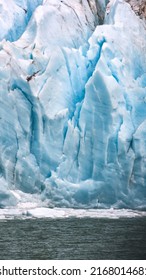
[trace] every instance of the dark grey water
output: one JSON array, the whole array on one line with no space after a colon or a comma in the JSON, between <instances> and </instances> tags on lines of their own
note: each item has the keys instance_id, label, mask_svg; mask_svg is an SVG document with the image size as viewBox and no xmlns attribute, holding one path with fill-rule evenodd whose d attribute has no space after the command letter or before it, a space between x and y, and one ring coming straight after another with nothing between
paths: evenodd
<instances>
[{"instance_id":1,"label":"dark grey water","mask_svg":"<svg viewBox=\"0 0 146 280\"><path fill-rule=\"evenodd\" d=\"M108 219L86 218L78 219L80 218L57 219L13 220L0 220L0 259L2 260L6 259L10 260L21 259L59 259L63 260L76 259L124 259L146 259L146 217L142 218L133 218L129 219L125 218L117 219Z\"/></svg>"}]
</instances>

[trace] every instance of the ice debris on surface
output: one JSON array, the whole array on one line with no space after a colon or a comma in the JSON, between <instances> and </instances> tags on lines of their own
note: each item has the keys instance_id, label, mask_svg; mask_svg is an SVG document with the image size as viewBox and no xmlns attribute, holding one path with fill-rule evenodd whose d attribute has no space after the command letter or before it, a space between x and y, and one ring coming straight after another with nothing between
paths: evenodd
<instances>
[{"instance_id":1,"label":"ice debris on surface","mask_svg":"<svg viewBox=\"0 0 146 280\"><path fill-rule=\"evenodd\" d=\"M126 2L130 4L132 8L138 16L140 16L141 19L145 20L146 23L146 0L125 0Z\"/></svg>"},{"instance_id":2,"label":"ice debris on surface","mask_svg":"<svg viewBox=\"0 0 146 280\"><path fill-rule=\"evenodd\" d=\"M145 211L141 211L126 209L88 209L84 209L62 208L57 208L39 207L35 208L26 203L25 208L26 209L20 208L10 208L0 209L0 220L8 220L16 218L19 219L32 219L39 218L56 219L81 218L94 218L98 219L103 218L110 219L114 219L127 218L125 219L134 218L139 218L146 217L146 213Z\"/></svg>"},{"instance_id":3,"label":"ice debris on surface","mask_svg":"<svg viewBox=\"0 0 146 280\"><path fill-rule=\"evenodd\" d=\"M99 0L99 6L95 6L95 1L64 0L22 1L11 0L10 7L15 5L28 10L31 15L27 20L24 15L18 20L11 19L1 31L0 35L7 40L0 41L0 207L20 205L23 196L31 195L37 206L47 202L47 207L104 208L123 208L146 209L146 50L146 31L144 22L135 15L129 4L122 0L110 1L105 12L105 8L108 1ZM11 36L13 30L18 35L19 23L24 31L21 36ZM101 26L101 19L98 15L100 10L106 13ZM5 1L1 1L2 12L5 6Z\"/></svg>"}]
</instances>

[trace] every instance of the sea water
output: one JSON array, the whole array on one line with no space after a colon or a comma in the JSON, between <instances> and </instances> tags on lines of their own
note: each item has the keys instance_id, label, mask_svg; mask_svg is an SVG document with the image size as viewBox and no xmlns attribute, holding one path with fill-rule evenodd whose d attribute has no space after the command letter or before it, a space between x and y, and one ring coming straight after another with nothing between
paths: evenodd
<instances>
[{"instance_id":1,"label":"sea water","mask_svg":"<svg viewBox=\"0 0 146 280\"><path fill-rule=\"evenodd\" d=\"M48 260L54 259L67 260L74 259L78 260L101 259L133 259L139 259L143 260L146 259L146 216L142 217L131 217L133 218L122 217L117 219L113 218L95 218L85 217L80 218L76 217L62 218L40 218L20 219L22 218L4 219L0 219L0 259L3 260L29 259Z\"/></svg>"}]
</instances>

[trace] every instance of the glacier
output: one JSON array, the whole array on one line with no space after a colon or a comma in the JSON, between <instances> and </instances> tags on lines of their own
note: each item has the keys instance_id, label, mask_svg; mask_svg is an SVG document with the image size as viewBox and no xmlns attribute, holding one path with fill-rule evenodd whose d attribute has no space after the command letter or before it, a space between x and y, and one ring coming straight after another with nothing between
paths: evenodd
<instances>
[{"instance_id":1,"label":"glacier","mask_svg":"<svg viewBox=\"0 0 146 280\"><path fill-rule=\"evenodd\" d=\"M135 14L130 5L123 0L100 1L88 0L52 0L11 0L8 8L4 0L0 0L1 27L0 36L0 208L9 207L19 207L26 202L34 202L35 206L85 208L121 208L146 209L146 26L145 21L141 19ZM7 22L5 18L7 14Z\"/></svg>"}]
</instances>

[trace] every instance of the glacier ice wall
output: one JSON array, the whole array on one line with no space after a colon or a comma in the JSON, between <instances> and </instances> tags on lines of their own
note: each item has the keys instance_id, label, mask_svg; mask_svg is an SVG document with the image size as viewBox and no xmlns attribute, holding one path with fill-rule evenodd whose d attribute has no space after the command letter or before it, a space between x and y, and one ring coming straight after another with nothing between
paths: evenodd
<instances>
[{"instance_id":1,"label":"glacier ice wall","mask_svg":"<svg viewBox=\"0 0 146 280\"><path fill-rule=\"evenodd\" d=\"M107 208L112 207L146 208L146 47L146 28L144 23L135 15L130 6L122 0L114 0L109 2L105 11L107 1L67 0L21 1L11 0L11 5L16 12L1 31L0 54L0 207L18 205L26 194L31 194L31 199L37 195L41 201L51 207L72 207ZM4 1L0 1L2 6L4 10ZM22 14L16 10L21 8Z\"/></svg>"}]
</instances>

